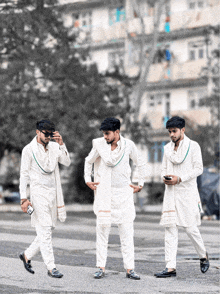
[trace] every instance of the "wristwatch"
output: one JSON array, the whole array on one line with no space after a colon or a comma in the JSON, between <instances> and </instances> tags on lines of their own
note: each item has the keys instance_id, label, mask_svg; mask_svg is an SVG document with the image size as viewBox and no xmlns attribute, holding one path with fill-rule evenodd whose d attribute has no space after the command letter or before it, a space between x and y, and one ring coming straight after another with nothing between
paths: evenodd
<instances>
[{"instance_id":1,"label":"wristwatch","mask_svg":"<svg viewBox=\"0 0 220 294\"><path fill-rule=\"evenodd\" d=\"M21 199L20 201L20 205L21 205L29 199Z\"/></svg>"}]
</instances>

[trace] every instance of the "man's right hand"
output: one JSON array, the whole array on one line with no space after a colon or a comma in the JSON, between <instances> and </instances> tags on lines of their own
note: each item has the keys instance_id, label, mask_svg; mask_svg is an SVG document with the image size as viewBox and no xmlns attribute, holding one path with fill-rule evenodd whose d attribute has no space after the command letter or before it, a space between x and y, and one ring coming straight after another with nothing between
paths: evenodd
<instances>
[{"instance_id":1,"label":"man's right hand","mask_svg":"<svg viewBox=\"0 0 220 294\"><path fill-rule=\"evenodd\" d=\"M97 189L97 184L98 186L99 182L87 182L86 184L90 189L95 190Z\"/></svg>"},{"instance_id":2,"label":"man's right hand","mask_svg":"<svg viewBox=\"0 0 220 294\"><path fill-rule=\"evenodd\" d=\"M26 213L27 213L27 209L29 205L32 206L31 202L28 200L26 200L21 206L22 211Z\"/></svg>"}]
</instances>

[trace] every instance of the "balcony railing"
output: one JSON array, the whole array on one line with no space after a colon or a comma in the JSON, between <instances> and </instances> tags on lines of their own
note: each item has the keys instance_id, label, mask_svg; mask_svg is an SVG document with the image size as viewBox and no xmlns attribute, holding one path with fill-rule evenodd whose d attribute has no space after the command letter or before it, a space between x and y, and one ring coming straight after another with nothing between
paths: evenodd
<instances>
[{"instance_id":1,"label":"balcony railing","mask_svg":"<svg viewBox=\"0 0 220 294\"><path fill-rule=\"evenodd\" d=\"M219 19L220 11L220 5L216 5L218 6L204 8L203 10L199 11L187 11L172 13L170 17L170 32L177 30L184 29L189 29L201 27L211 25L215 26L220 23L220 17ZM129 34L132 38L142 33L141 21L137 17L127 22L123 22L117 23L109 27L104 28L100 27L93 28L91 33L93 42L107 42L126 38ZM153 30L153 17L144 17L144 23L145 27L144 29L146 35L151 34ZM161 32L165 32L165 16L164 13L161 17L161 20L159 30Z\"/></svg>"},{"instance_id":2,"label":"balcony railing","mask_svg":"<svg viewBox=\"0 0 220 294\"><path fill-rule=\"evenodd\" d=\"M171 15L171 21L170 25L171 31L174 30L178 30L183 28L186 29L195 28L203 26L214 25L212 26L218 25L220 21L219 22L220 5L217 6L204 8L203 10L199 11L191 11L179 12Z\"/></svg>"},{"instance_id":3,"label":"balcony railing","mask_svg":"<svg viewBox=\"0 0 220 294\"><path fill-rule=\"evenodd\" d=\"M173 80L196 79L200 78L201 71L203 67L207 66L207 60L205 59L200 59L198 60L192 61L188 61L181 63L175 63L168 65L167 62L156 64L152 64L148 75L148 82L157 82L167 80ZM138 74L139 67L137 66L132 66L134 67L129 67L125 68L126 74L130 76L134 76Z\"/></svg>"},{"instance_id":4,"label":"balcony railing","mask_svg":"<svg viewBox=\"0 0 220 294\"><path fill-rule=\"evenodd\" d=\"M205 60L207 59L201 59L199 60L193 61L189 61L182 63L177 63L171 64L168 66L166 62L161 64L156 64L152 65L150 69L148 81L151 82L156 82L167 79L173 80L190 79L196 79L200 77L200 72L201 74L202 67L206 66L207 61Z\"/></svg>"}]
</instances>

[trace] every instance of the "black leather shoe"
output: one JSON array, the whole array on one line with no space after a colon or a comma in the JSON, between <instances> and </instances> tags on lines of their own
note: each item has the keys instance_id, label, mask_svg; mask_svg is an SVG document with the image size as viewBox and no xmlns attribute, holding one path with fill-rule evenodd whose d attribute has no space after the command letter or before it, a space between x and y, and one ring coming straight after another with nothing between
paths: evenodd
<instances>
[{"instance_id":1,"label":"black leather shoe","mask_svg":"<svg viewBox=\"0 0 220 294\"><path fill-rule=\"evenodd\" d=\"M35 273L32 268L31 263L31 262L29 259L27 263L24 255L24 252L23 252L19 254L19 258L23 261L24 266L27 271L33 274Z\"/></svg>"},{"instance_id":2,"label":"black leather shoe","mask_svg":"<svg viewBox=\"0 0 220 294\"><path fill-rule=\"evenodd\" d=\"M96 279L100 279L104 277L105 275L105 271L104 273L103 269L100 268L96 273L95 271L94 278Z\"/></svg>"},{"instance_id":3,"label":"black leather shoe","mask_svg":"<svg viewBox=\"0 0 220 294\"><path fill-rule=\"evenodd\" d=\"M166 268L166 269L159 273L154 274L154 276L158 277L159 278L164 278L169 277L176 276L176 270L175 270L168 272L168 268Z\"/></svg>"},{"instance_id":4,"label":"black leather shoe","mask_svg":"<svg viewBox=\"0 0 220 294\"><path fill-rule=\"evenodd\" d=\"M207 258L204 258L200 259L200 268L202 273L204 273L208 271L210 265L208 257L208 253L206 253Z\"/></svg>"},{"instance_id":5,"label":"black leather shoe","mask_svg":"<svg viewBox=\"0 0 220 294\"><path fill-rule=\"evenodd\" d=\"M132 279L136 280L140 280L140 276L135 272L133 271L135 270L130 270L129 273L126 273L126 277Z\"/></svg>"},{"instance_id":6,"label":"black leather shoe","mask_svg":"<svg viewBox=\"0 0 220 294\"><path fill-rule=\"evenodd\" d=\"M54 269L51 270L53 271L48 271L48 275L53 278L62 278L63 276L63 274L59 272L59 269L58 271L55 267Z\"/></svg>"}]
</instances>

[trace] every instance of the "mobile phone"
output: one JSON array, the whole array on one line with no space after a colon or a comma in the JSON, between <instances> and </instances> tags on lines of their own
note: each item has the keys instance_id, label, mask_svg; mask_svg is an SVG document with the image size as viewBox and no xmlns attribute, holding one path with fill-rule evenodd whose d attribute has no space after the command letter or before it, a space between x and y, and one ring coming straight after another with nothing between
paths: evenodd
<instances>
[{"instance_id":1,"label":"mobile phone","mask_svg":"<svg viewBox=\"0 0 220 294\"><path fill-rule=\"evenodd\" d=\"M27 214L31 215L34 211L34 208L32 206L28 205L27 212Z\"/></svg>"},{"instance_id":2,"label":"mobile phone","mask_svg":"<svg viewBox=\"0 0 220 294\"><path fill-rule=\"evenodd\" d=\"M165 176L163 177L167 180L172 180L172 177Z\"/></svg>"}]
</instances>

